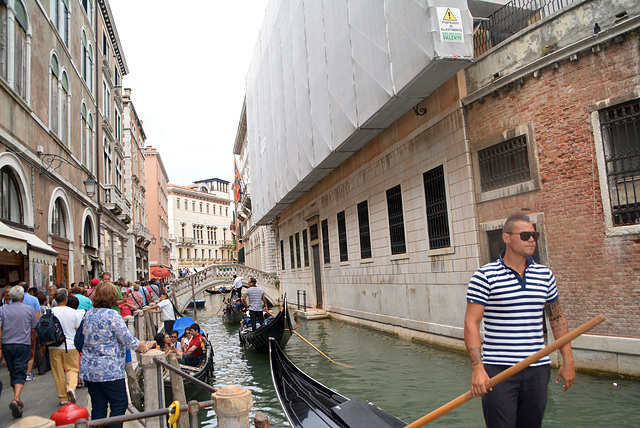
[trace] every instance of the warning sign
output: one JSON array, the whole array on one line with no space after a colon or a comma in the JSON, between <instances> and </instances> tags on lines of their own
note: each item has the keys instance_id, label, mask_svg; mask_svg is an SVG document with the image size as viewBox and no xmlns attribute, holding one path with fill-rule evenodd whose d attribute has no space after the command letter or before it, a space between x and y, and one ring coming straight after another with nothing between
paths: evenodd
<instances>
[{"instance_id":1,"label":"warning sign","mask_svg":"<svg viewBox=\"0 0 640 428\"><path fill-rule=\"evenodd\" d=\"M444 42L464 42L464 37L463 26L461 20L460 8L437 7L437 11L440 29L440 39Z\"/></svg>"}]
</instances>

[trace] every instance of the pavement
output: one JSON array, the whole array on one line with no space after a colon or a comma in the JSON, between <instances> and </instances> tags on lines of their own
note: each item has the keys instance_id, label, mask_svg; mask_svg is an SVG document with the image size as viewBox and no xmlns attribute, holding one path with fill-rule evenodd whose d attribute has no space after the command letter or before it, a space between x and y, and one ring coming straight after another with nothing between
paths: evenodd
<instances>
[{"instance_id":1,"label":"pavement","mask_svg":"<svg viewBox=\"0 0 640 428\"><path fill-rule=\"evenodd\" d=\"M34 379L28 382L26 382L21 394L21 399L24 404L23 413L23 418L30 416L39 416L47 419L61 407L59 401L56 388L50 370L43 375L37 375L37 369L34 368ZM2 383L2 390L0 396L0 428L6 428L19 421L21 418L13 418L9 405L13 398L13 390L10 384L10 377L6 364L3 359L0 369L0 380ZM91 409L90 404L90 398L86 387L76 389L76 404L83 407L87 408L90 414ZM141 427L140 423L134 422L126 422L123 427Z\"/></svg>"}]
</instances>

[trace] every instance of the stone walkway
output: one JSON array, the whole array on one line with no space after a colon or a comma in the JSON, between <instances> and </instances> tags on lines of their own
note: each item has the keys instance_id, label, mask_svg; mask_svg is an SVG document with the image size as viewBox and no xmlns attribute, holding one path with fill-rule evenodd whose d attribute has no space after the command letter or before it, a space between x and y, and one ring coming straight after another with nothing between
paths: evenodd
<instances>
[{"instance_id":1,"label":"stone walkway","mask_svg":"<svg viewBox=\"0 0 640 428\"><path fill-rule=\"evenodd\" d=\"M60 408L58 396L51 372L50 370L43 375L38 375L36 370L34 370L35 377L32 381L26 382L21 394L21 399L24 404L23 413L23 418L29 416L39 416L44 418L48 418L56 411ZM0 397L0 428L6 428L21 420L13 418L9 405L13 398L13 390L10 385L10 379L7 367L4 361L0 369L0 380L2 383L2 389ZM76 390L76 404L86 408L90 411L90 399L86 388L81 388ZM140 423L134 422L126 422L123 427L141 427Z\"/></svg>"}]
</instances>

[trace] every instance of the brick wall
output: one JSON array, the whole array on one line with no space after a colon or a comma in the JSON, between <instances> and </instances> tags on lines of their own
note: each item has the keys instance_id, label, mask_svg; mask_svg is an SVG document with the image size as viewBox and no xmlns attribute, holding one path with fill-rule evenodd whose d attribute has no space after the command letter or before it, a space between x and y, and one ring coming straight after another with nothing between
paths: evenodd
<instances>
[{"instance_id":1,"label":"brick wall","mask_svg":"<svg viewBox=\"0 0 640 428\"><path fill-rule=\"evenodd\" d=\"M504 218L514 211L524 209L544 214L544 242L546 246L547 262L557 277L562 303L571 326L577 326L599 313L605 314L609 320L594 331L600 334L640 338L640 236L634 227L627 236L615 236L606 230L595 145L594 136L600 129L592 129L591 116L595 104L616 97L628 97L631 92L639 90L640 56L637 33L631 33L620 43L610 42L599 52L583 52L576 61L562 61L557 69L544 68L539 77L527 76L523 86L518 85L506 91L500 91L498 97L486 97L483 104L476 102L467 112L471 147L489 136L499 134L520 125L532 125L539 170L539 190L480 203L478 210L480 223Z\"/></svg>"}]
</instances>

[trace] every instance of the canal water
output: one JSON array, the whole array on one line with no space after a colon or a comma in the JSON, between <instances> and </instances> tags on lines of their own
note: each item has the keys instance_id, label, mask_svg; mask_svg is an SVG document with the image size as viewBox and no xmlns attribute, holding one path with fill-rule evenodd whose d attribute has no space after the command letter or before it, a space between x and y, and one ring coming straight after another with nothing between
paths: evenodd
<instances>
[{"instance_id":1,"label":"canal water","mask_svg":"<svg viewBox=\"0 0 640 428\"><path fill-rule=\"evenodd\" d=\"M345 396L363 401L370 401L408 423L412 422L468 391L470 387L470 367L466 355L401 339L375 331L333 320L326 319L310 321L302 320L297 332L335 361L351 366L346 367L330 362L294 334L284 350L288 358L310 376ZM576 381L569 391L563 393L561 385L556 385L557 370L552 370L547 409L543 427L640 427L640 382L607 376L597 376L578 373ZM251 417L258 411L266 412L273 428L289 426L277 399L271 380L268 356L242 350L239 343L237 326L224 325L216 312L222 301L221 295L205 295L206 307L194 316L211 341L215 351L215 377L212 384L217 387L236 384L251 390L254 402ZM430 426L455 427L484 427L480 399L474 399L431 423ZM199 415L201 427L218 427L213 410L202 410ZM211 398L208 393L191 391L190 397L203 401Z\"/></svg>"}]
</instances>

